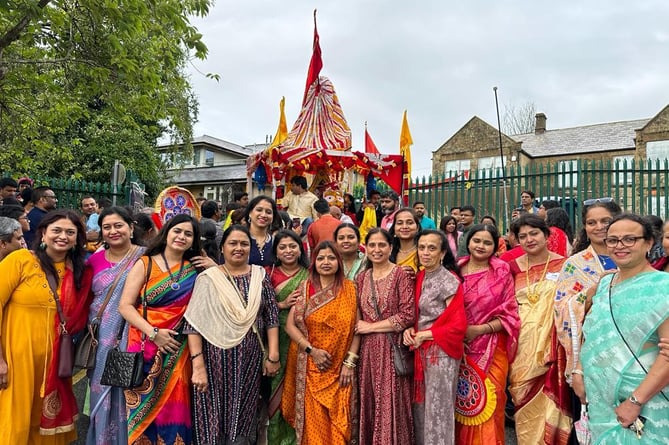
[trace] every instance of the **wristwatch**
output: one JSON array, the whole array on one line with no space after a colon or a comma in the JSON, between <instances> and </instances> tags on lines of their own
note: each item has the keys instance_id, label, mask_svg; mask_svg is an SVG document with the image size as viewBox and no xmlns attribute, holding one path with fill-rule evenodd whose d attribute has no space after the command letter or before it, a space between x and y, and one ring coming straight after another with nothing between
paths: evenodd
<instances>
[{"instance_id":1,"label":"wristwatch","mask_svg":"<svg viewBox=\"0 0 669 445\"><path fill-rule=\"evenodd\" d=\"M640 407L644 405L638 400L634 394L631 394L628 400L633 404Z\"/></svg>"},{"instance_id":2,"label":"wristwatch","mask_svg":"<svg viewBox=\"0 0 669 445\"><path fill-rule=\"evenodd\" d=\"M310 354L311 353L313 348L309 345L310 346L305 347L305 349L304 349L307 354Z\"/></svg>"},{"instance_id":3,"label":"wristwatch","mask_svg":"<svg viewBox=\"0 0 669 445\"><path fill-rule=\"evenodd\" d=\"M151 335L148 336L148 338L150 341L154 341L159 331L159 328L155 327L153 327L153 331Z\"/></svg>"}]
</instances>

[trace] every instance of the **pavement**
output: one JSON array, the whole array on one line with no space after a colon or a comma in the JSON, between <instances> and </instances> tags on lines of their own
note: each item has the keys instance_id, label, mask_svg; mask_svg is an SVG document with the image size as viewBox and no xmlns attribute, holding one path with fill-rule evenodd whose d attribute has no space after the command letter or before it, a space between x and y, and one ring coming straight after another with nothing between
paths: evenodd
<instances>
[{"instance_id":1,"label":"pavement","mask_svg":"<svg viewBox=\"0 0 669 445\"><path fill-rule=\"evenodd\" d=\"M84 405L84 402L88 385L88 380L84 371L79 371L73 378L73 383L74 393L78 403L81 412ZM80 414L77 424L78 439L72 445L84 445L89 423L89 417L85 415ZM517 445L515 430L511 427L506 427L506 445Z\"/></svg>"}]
</instances>

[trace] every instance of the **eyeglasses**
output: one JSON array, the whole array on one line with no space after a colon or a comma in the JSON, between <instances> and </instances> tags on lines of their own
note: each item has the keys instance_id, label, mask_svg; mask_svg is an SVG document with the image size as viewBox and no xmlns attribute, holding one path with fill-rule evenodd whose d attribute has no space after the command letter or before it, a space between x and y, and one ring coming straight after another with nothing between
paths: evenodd
<instances>
[{"instance_id":1,"label":"eyeglasses","mask_svg":"<svg viewBox=\"0 0 669 445\"><path fill-rule=\"evenodd\" d=\"M609 197L606 197L602 198L596 198L584 200L583 203L584 206L589 206L598 203L602 203L613 202L614 200L613 198Z\"/></svg>"},{"instance_id":2,"label":"eyeglasses","mask_svg":"<svg viewBox=\"0 0 669 445\"><path fill-rule=\"evenodd\" d=\"M605 238L604 241L605 245L610 248L614 248L618 246L619 242L624 247L633 247L637 241L645 238L642 236L626 236L621 238L609 237Z\"/></svg>"},{"instance_id":3,"label":"eyeglasses","mask_svg":"<svg viewBox=\"0 0 669 445\"><path fill-rule=\"evenodd\" d=\"M17 219L19 220L24 220L28 222L29 224L30 220L26 217L28 216L22 216Z\"/></svg>"}]
</instances>

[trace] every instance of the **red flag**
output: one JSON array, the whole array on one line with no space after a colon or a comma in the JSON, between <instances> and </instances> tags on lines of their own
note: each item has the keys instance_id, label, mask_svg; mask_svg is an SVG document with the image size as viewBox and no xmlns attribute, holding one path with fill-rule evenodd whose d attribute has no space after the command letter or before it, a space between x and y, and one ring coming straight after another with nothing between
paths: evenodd
<instances>
[{"instance_id":1,"label":"red flag","mask_svg":"<svg viewBox=\"0 0 669 445\"><path fill-rule=\"evenodd\" d=\"M319 42L319 36L317 31L316 18L316 14L317 10L314 10L314 28L313 51L312 57L309 66L303 101L303 105L305 104L309 87L316 81L318 81L319 74L323 65L321 54L321 50Z\"/></svg>"},{"instance_id":2,"label":"red flag","mask_svg":"<svg viewBox=\"0 0 669 445\"><path fill-rule=\"evenodd\" d=\"M403 174L404 169L403 167L404 161L401 155L383 155L383 161L395 161L395 168L385 168L378 177L385 182L388 186L399 194L402 192Z\"/></svg>"},{"instance_id":3,"label":"red flag","mask_svg":"<svg viewBox=\"0 0 669 445\"><path fill-rule=\"evenodd\" d=\"M380 153L373 141L366 128L365 130L365 153L371 154L380 155Z\"/></svg>"}]
</instances>

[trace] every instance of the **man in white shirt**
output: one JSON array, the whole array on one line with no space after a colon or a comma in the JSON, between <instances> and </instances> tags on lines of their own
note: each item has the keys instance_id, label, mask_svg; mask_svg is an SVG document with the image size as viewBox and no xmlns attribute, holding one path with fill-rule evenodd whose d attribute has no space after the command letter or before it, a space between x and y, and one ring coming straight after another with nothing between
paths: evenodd
<instances>
[{"instance_id":1,"label":"man in white shirt","mask_svg":"<svg viewBox=\"0 0 669 445\"><path fill-rule=\"evenodd\" d=\"M303 226L303 233L306 233L307 226L314 220L318 218L318 214L314 209L313 204L318 200L317 196L308 190L306 177L297 175L292 177L290 181L291 189L284 197L282 201L283 207L288 213L291 219L299 218Z\"/></svg>"}]
</instances>

